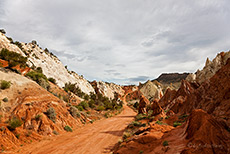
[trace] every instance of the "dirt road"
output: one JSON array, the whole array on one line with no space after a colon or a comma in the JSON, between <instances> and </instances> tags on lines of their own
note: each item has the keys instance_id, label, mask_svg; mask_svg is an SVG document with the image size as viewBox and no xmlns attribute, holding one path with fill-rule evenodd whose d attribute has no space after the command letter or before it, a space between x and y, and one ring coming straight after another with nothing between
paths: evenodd
<instances>
[{"instance_id":1,"label":"dirt road","mask_svg":"<svg viewBox=\"0 0 230 154\"><path fill-rule=\"evenodd\" d=\"M78 129L71 133L67 133L51 139L49 140L44 140L40 142L22 148L19 153L43 154L101 154L110 153L110 149L115 145L122 136L123 132L125 128L133 119L136 113L131 109L126 106L125 105L122 113L114 117L94 122L93 124L88 124Z\"/></svg>"}]
</instances>

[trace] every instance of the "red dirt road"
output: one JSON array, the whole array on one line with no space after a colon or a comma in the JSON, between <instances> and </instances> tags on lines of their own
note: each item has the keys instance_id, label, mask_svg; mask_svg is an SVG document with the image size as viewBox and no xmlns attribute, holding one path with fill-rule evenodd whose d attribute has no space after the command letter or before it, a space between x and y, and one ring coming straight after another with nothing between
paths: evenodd
<instances>
[{"instance_id":1,"label":"red dirt road","mask_svg":"<svg viewBox=\"0 0 230 154\"><path fill-rule=\"evenodd\" d=\"M124 106L124 109L121 114L118 115L111 118L106 119L94 122L93 124L88 124L80 128L75 130L71 133L66 133L62 135L52 138L48 140L43 140L40 142L31 144L31 145L22 148L18 153L43 154L103 154L110 153L110 149L117 143L120 138L122 138L123 132L125 128L133 119L136 114L133 110L126 106Z\"/></svg>"}]
</instances>

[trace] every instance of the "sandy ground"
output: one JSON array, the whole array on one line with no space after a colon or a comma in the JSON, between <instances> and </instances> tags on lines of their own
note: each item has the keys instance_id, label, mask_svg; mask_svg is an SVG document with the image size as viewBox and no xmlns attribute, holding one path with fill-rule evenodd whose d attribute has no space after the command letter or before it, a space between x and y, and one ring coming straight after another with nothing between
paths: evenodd
<instances>
[{"instance_id":1,"label":"sandy ground","mask_svg":"<svg viewBox=\"0 0 230 154\"><path fill-rule=\"evenodd\" d=\"M37 154L103 154L110 153L110 149L117 143L120 138L122 138L123 132L125 128L133 119L136 113L133 110L126 106L124 106L124 109L121 114L118 115L111 118L101 120L97 121L92 124L88 124L80 128L75 130L71 133L67 133L35 143L27 146L18 151L18 153Z\"/></svg>"}]
</instances>

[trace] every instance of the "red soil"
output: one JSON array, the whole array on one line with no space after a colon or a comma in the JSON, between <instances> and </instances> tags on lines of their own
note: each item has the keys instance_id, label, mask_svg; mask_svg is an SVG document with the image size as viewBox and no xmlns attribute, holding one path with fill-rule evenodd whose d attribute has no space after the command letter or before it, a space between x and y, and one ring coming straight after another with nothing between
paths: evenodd
<instances>
[{"instance_id":1,"label":"red soil","mask_svg":"<svg viewBox=\"0 0 230 154\"><path fill-rule=\"evenodd\" d=\"M110 149L118 142L118 139L122 137L125 127L132 121L134 116L136 113L129 108L125 106L124 111L120 114L114 117L103 120L97 121L92 124L88 124L78 129L71 133L66 133L62 135L37 142L22 148L18 153L23 153L42 154L47 153L52 154L64 154L62 153L69 154L74 153L87 154L91 154L110 153Z\"/></svg>"}]
</instances>

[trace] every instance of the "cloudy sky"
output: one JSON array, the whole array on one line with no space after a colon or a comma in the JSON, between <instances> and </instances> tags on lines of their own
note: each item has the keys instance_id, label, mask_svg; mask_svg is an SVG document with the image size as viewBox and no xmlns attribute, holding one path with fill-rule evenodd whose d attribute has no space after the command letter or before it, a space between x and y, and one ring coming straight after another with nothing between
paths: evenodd
<instances>
[{"instance_id":1,"label":"cloudy sky","mask_svg":"<svg viewBox=\"0 0 230 154\"><path fill-rule=\"evenodd\" d=\"M9 36L16 40L23 42L29 42L35 39L42 48L47 48L58 56L60 60L72 70L90 80L100 80L124 84L134 84L158 77L162 72L194 72L198 69L202 68L207 57L213 59L218 52L230 50L230 0L194 0L192 1L182 0L80 0L0 0L0 28L4 28Z\"/></svg>"}]
</instances>

